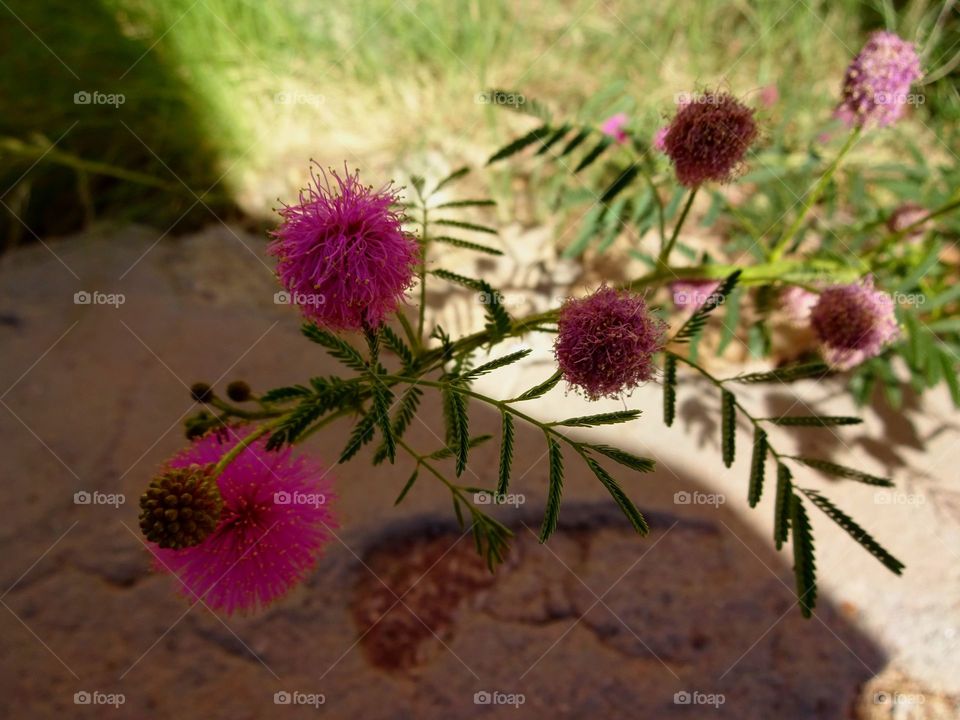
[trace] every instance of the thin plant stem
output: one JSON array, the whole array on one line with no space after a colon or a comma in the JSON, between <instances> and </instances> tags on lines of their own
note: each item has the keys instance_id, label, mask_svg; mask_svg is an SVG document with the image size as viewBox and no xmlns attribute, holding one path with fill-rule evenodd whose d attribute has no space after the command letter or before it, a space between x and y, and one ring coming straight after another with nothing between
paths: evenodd
<instances>
[{"instance_id":1,"label":"thin plant stem","mask_svg":"<svg viewBox=\"0 0 960 720\"><path fill-rule=\"evenodd\" d=\"M680 232L687 218L698 190L699 185L691 189L686 203L676 224L670 239L662 249L657 262L658 267L663 268L668 267L669 256L678 238Z\"/></svg>"}]
</instances>

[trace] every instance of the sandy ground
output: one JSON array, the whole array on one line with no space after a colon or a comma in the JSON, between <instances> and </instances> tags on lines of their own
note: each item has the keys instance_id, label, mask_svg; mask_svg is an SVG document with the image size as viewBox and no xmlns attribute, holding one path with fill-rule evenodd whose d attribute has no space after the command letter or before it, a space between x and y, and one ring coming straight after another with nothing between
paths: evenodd
<instances>
[{"instance_id":1,"label":"sandy ground","mask_svg":"<svg viewBox=\"0 0 960 720\"><path fill-rule=\"evenodd\" d=\"M695 718L960 718L958 665L960 516L956 469L960 462L954 413L938 399L908 416L871 413L867 426L830 441L802 440L841 461L848 452L866 469L896 469L903 499L886 503L871 488L803 479L825 490L909 565L904 578L895 578L821 516L814 516L822 584L817 617L805 622L794 607L790 556L776 553L769 538L770 491L756 512L745 507L747 434L740 434L740 461L721 473L708 389L692 385L681 391L681 427L668 431L660 420L658 388L643 388L628 403L646 410L640 422L596 435L661 460L655 474L618 476L655 528L648 539L636 538L593 476L569 457L560 531L546 547L535 542L547 482L540 434L520 427L513 490L526 501L501 513L518 536L508 562L492 577L479 566L467 537L454 525L447 491L424 477L399 509L392 505L410 467L371 467L365 455L335 469L341 530L308 582L261 616L224 618L177 598L170 579L152 573L136 527L136 499L158 464L182 445L181 419L195 410L186 388L197 379L219 383L241 376L259 389L336 370L331 359L299 338L296 312L273 302L274 285L260 239L221 226L192 237L157 243L156 233L141 229L94 233L7 255L0 273L0 434L3 444L3 498L7 513L0 538L0 659L0 715L7 717L365 718L580 717ZM531 337L537 352L521 371L486 380L487 391L504 396L549 376L549 344ZM421 450L438 448L442 429L437 403L426 403L408 437ZM350 429L338 424L311 439L307 449L331 463ZM496 442L475 450L468 473L481 485L494 485ZM581 402L558 390L531 407L536 414L578 414ZM124 294L123 305L74 304L77 291ZM80 491L124 494L120 506L75 504ZM498 415L473 407L472 432L498 434ZM808 388L819 409L843 410L835 388ZM719 505L677 503L677 492L724 494ZM97 702L124 699L119 709L75 704L85 691ZM440 317L467 311L451 296L435 309ZM793 391L783 388L757 403L790 403Z\"/></svg>"}]
</instances>

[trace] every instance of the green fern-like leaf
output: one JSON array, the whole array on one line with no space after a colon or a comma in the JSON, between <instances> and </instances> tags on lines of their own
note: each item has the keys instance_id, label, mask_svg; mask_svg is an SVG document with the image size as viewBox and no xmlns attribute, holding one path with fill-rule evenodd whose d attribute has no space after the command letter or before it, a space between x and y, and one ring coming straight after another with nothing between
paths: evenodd
<instances>
[{"instance_id":1,"label":"green fern-like leaf","mask_svg":"<svg viewBox=\"0 0 960 720\"><path fill-rule=\"evenodd\" d=\"M570 154L578 147L591 135L591 131L588 129L583 129L566 144L558 157L564 157Z\"/></svg>"},{"instance_id":2,"label":"green fern-like leaf","mask_svg":"<svg viewBox=\"0 0 960 720\"><path fill-rule=\"evenodd\" d=\"M787 540L789 535L792 489L791 473L788 467L778 462L777 467L777 483L775 505L774 528L773 535L778 552Z\"/></svg>"},{"instance_id":3,"label":"green fern-like leaf","mask_svg":"<svg viewBox=\"0 0 960 720\"><path fill-rule=\"evenodd\" d=\"M539 542L544 543L554 533L557 527L563 488L563 480L564 472L562 452L559 443L549 433L546 437L548 446L549 464L549 482L547 503L539 537Z\"/></svg>"},{"instance_id":4,"label":"green fern-like leaf","mask_svg":"<svg viewBox=\"0 0 960 720\"><path fill-rule=\"evenodd\" d=\"M765 418L761 418L779 426L833 427L831 426L854 425L862 423L862 419L856 417L840 416L826 416L811 415L807 416L784 416Z\"/></svg>"},{"instance_id":5,"label":"green fern-like leaf","mask_svg":"<svg viewBox=\"0 0 960 720\"><path fill-rule=\"evenodd\" d=\"M448 219L440 219L433 221L436 225L441 225L479 232L488 234L497 235L498 231L491 227L470 222Z\"/></svg>"},{"instance_id":6,"label":"green fern-like leaf","mask_svg":"<svg viewBox=\"0 0 960 720\"><path fill-rule=\"evenodd\" d=\"M521 151L529 146L539 142L554 130L549 124L545 124L518 138L501 148L490 157L486 164L489 165L511 156Z\"/></svg>"},{"instance_id":7,"label":"green fern-like leaf","mask_svg":"<svg viewBox=\"0 0 960 720\"><path fill-rule=\"evenodd\" d=\"M797 495L791 495L790 502L790 511L793 539L794 569L797 595L802 615L807 618L811 617L817 601L816 571L812 533L807 515L800 499Z\"/></svg>"},{"instance_id":8,"label":"green fern-like leaf","mask_svg":"<svg viewBox=\"0 0 960 720\"><path fill-rule=\"evenodd\" d=\"M707 299L704 303L683 325L673 338L674 342L689 342L701 332L713 310L720 305L736 286L742 271L737 270L727 277L721 284Z\"/></svg>"},{"instance_id":9,"label":"green fern-like leaf","mask_svg":"<svg viewBox=\"0 0 960 720\"><path fill-rule=\"evenodd\" d=\"M363 416L355 426L347 443L339 458L338 462L342 464L352 459L363 446L371 441L374 437L375 417L371 412Z\"/></svg>"},{"instance_id":10,"label":"green fern-like leaf","mask_svg":"<svg viewBox=\"0 0 960 720\"><path fill-rule=\"evenodd\" d=\"M367 368L367 363L356 349L344 340L334 334L309 323L304 323L301 328L303 335L312 341L321 345L326 348L329 354L343 363L348 367L359 372L364 372Z\"/></svg>"},{"instance_id":11,"label":"green fern-like leaf","mask_svg":"<svg viewBox=\"0 0 960 720\"><path fill-rule=\"evenodd\" d=\"M638 534L646 536L649 532L649 525L643 516L633 503L616 482L602 466L591 458L586 458L587 464L607 490L618 506L630 522Z\"/></svg>"},{"instance_id":12,"label":"green fern-like leaf","mask_svg":"<svg viewBox=\"0 0 960 720\"><path fill-rule=\"evenodd\" d=\"M675 418L676 402L676 385L677 357L671 353L666 353L664 364L664 380L663 417L665 425L669 427L673 424Z\"/></svg>"},{"instance_id":13,"label":"green fern-like leaf","mask_svg":"<svg viewBox=\"0 0 960 720\"><path fill-rule=\"evenodd\" d=\"M856 541L893 573L900 575L905 567L903 563L893 556L884 548L862 527L825 497L815 490L800 488L803 493L821 510L833 520Z\"/></svg>"},{"instance_id":14,"label":"green fern-like leaf","mask_svg":"<svg viewBox=\"0 0 960 720\"><path fill-rule=\"evenodd\" d=\"M558 371L545 381L529 389L520 395L506 402L516 402L530 400L538 398L544 395L556 386L562 378L562 372Z\"/></svg>"},{"instance_id":15,"label":"green fern-like leaf","mask_svg":"<svg viewBox=\"0 0 960 720\"><path fill-rule=\"evenodd\" d=\"M312 391L308 388L302 385L295 385L275 388L263 394L260 399L265 403L273 403L282 402L311 395Z\"/></svg>"},{"instance_id":16,"label":"green fern-like leaf","mask_svg":"<svg viewBox=\"0 0 960 720\"><path fill-rule=\"evenodd\" d=\"M650 472L654 470L656 463L653 459L641 457L615 447L603 444L592 444L583 446L589 449L600 453L627 467L639 472Z\"/></svg>"},{"instance_id":17,"label":"green fern-like leaf","mask_svg":"<svg viewBox=\"0 0 960 720\"><path fill-rule=\"evenodd\" d=\"M441 269L431 270L433 275L468 288L479 293L488 320L487 329L492 335L494 340L506 334L510 329L511 321L509 316L502 306L499 293L487 282Z\"/></svg>"},{"instance_id":18,"label":"green fern-like leaf","mask_svg":"<svg viewBox=\"0 0 960 720\"><path fill-rule=\"evenodd\" d=\"M439 182L429 194L432 195L436 193L449 184L453 183L470 173L470 166L463 166L453 171Z\"/></svg>"},{"instance_id":19,"label":"green fern-like leaf","mask_svg":"<svg viewBox=\"0 0 960 720\"><path fill-rule=\"evenodd\" d=\"M618 424L638 419L642 411L638 410L624 410L585 416L576 417L550 423L551 425L569 427L591 427L605 425Z\"/></svg>"},{"instance_id":20,"label":"green fern-like leaf","mask_svg":"<svg viewBox=\"0 0 960 720\"><path fill-rule=\"evenodd\" d=\"M466 468L470 441L469 432L469 422L466 398L454 384L448 384L443 389L444 402L448 415L448 443L454 451L456 458L456 476L460 476Z\"/></svg>"},{"instance_id":21,"label":"green fern-like leaf","mask_svg":"<svg viewBox=\"0 0 960 720\"><path fill-rule=\"evenodd\" d=\"M404 368L409 368L413 366L414 362L414 356L412 351L405 341L398 336L389 326L384 325L381 330L381 336L385 345L399 357L403 364Z\"/></svg>"},{"instance_id":22,"label":"green fern-like leaf","mask_svg":"<svg viewBox=\"0 0 960 720\"><path fill-rule=\"evenodd\" d=\"M787 456L799 463L818 470L830 476L850 479L870 485L885 487L893 487L894 483L890 479L872 475L865 472L820 459L796 456Z\"/></svg>"},{"instance_id":23,"label":"green fern-like leaf","mask_svg":"<svg viewBox=\"0 0 960 720\"><path fill-rule=\"evenodd\" d=\"M502 410L502 435L500 451L499 474L499 479L497 489L497 495L500 496L506 494L508 488L512 466L514 438L514 423L512 415Z\"/></svg>"},{"instance_id":24,"label":"green fern-like leaf","mask_svg":"<svg viewBox=\"0 0 960 720\"><path fill-rule=\"evenodd\" d=\"M632 164L618 176L602 194L599 202L604 205L608 204L634 180L641 171L641 165L637 163Z\"/></svg>"},{"instance_id":25,"label":"green fern-like leaf","mask_svg":"<svg viewBox=\"0 0 960 720\"><path fill-rule=\"evenodd\" d=\"M401 503L412 488L418 478L419 470L419 465L414 470L410 477L403 487L400 493L397 497L394 503L394 507Z\"/></svg>"},{"instance_id":26,"label":"green fern-like leaf","mask_svg":"<svg viewBox=\"0 0 960 720\"><path fill-rule=\"evenodd\" d=\"M464 374L461 378L465 381L473 380L483 375L516 362L528 356L533 350L528 348L504 356L484 364Z\"/></svg>"},{"instance_id":27,"label":"green fern-like leaf","mask_svg":"<svg viewBox=\"0 0 960 720\"><path fill-rule=\"evenodd\" d=\"M764 383L781 382L786 383L805 378L821 377L829 371L828 366L821 362L790 365L766 372L751 373L737 376L730 380L741 383Z\"/></svg>"},{"instance_id":28,"label":"green fern-like leaf","mask_svg":"<svg viewBox=\"0 0 960 720\"><path fill-rule=\"evenodd\" d=\"M608 137L603 137L581 160L576 167L573 172L578 173L591 165L612 145L613 141Z\"/></svg>"},{"instance_id":29,"label":"green fern-like leaf","mask_svg":"<svg viewBox=\"0 0 960 720\"><path fill-rule=\"evenodd\" d=\"M415 386L410 386L400 400L394 419L392 431L394 438L401 438L411 423L423 394L421 390ZM374 455L373 463L376 465L382 463L388 456L388 447L382 443Z\"/></svg>"},{"instance_id":30,"label":"green fern-like leaf","mask_svg":"<svg viewBox=\"0 0 960 720\"><path fill-rule=\"evenodd\" d=\"M572 126L568 124L564 124L564 125L556 129L546 140L535 154L540 155L546 154L550 148L563 139L572 128Z\"/></svg>"},{"instance_id":31,"label":"green fern-like leaf","mask_svg":"<svg viewBox=\"0 0 960 720\"><path fill-rule=\"evenodd\" d=\"M721 393L721 445L724 465L728 468L732 466L735 456L736 420L736 403L734 395L730 391L723 389Z\"/></svg>"},{"instance_id":32,"label":"green fern-like leaf","mask_svg":"<svg viewBox=\"0 0 960 720\"><path fill-rule=\"evenodd\" d=\"M501 250L477 243L464 240L450 236L442 235L438 236L431 236L431 240L453 246L471 250L495 256L502 256L503 252Z\"/></svg>"},{"instance_id":33,"label":"green fern-like leaf","mask_svg":"<svg viewBox=\"0 0 960 720\"><path fill-rule=\"evenodd\" d=\"M760 501L762 494L766 459L768 450L767 435L762 429L758 428L755 430L748 496L749 507L755 507Z\"/></svg>"},{"instance_id":34,"label":"green fern-like leaf","mask_svg":"<svg viewBox=\"0 0 960 720\"><path fill-rule=\"evenodd\" d=\"M459 208L464 207L492 207L496 206L496 201L492 199L488 199L467 199L451 201L436 205L433 209ZM435 236L431 239L437 239Z\"/></svg>"}]
</instances>

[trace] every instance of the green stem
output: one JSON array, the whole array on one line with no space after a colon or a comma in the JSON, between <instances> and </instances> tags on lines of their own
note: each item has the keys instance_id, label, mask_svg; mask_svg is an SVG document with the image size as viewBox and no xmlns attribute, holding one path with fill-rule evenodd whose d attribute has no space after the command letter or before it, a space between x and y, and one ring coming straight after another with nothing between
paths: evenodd
<instances>
[{"instance_id":1,"label":"green stem","mask_svg":"<svg viewBox=\"0 0 960 720\"><path fill-rule=\"evenodd\" d=\"M230 463L239 456L241 452L258 439L269 432L280 423L276 422L274 423L269 423L259 426L253 431L239 441L231 450L224 454L216 465L213 472L213 477L219 476Z\"/></svg>"},{"instance_id":2,"label":"green stem","mask_svg":"<svg viewBox=\"0 0 960 720\"><path fill-rule=\"evenodd\" d=\"M670 239L662 249L657 262L659 268L667 268L668 264L669 256L678 238L681 229L686 220L698 190L700 186L696 186L690 190L689 196L686 203L676 224Z\"/></svg>"},{"instance_id":3,"label":"green stem","mask_svg":"<svg viewBox=\"0 0 960 720\"><path fill-rule=\"evenodd\" d=\"M780 259L799 230L812 208L819 200L830 181L843 160L853 147L860 136L862 128L856 127L850 132L844 145L827 170L821 177L813 189L806 197L803 208L791 225L774 245L770 251L769 260L774 261Z\"/></svg>"}]
</instances>

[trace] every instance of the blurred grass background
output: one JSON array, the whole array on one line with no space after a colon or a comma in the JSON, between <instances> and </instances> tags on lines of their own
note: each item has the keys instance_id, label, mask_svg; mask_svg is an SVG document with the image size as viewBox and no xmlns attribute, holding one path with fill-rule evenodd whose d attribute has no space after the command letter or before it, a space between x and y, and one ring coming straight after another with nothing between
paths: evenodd
<instances>
[{"instance_id":1,"label":"blurred grass background","mask_svg":"<svg viewBox=\"0 0 960 720\"><path fill-rule=\"evenodd\" d=\"M87 2L4 0L0 9L0 183L3 247L77 229L92 221L141 221L175 233L226 217L266 217L270 207L302 183L309 156L325 164L361 167L374 185L405 168L420 170L434 158L480 163L522 124L522 118L476 100L489 87L510 88L549 103L555 113L598 122L616 110L629 113L633 129L652 133L672 107L675 94L699 86L722 86L748 98L774 83L780 92L771 133L804 138L821 127L835 104L844 68L870 30L887 27L924 47L926 71L933 71L915 127L930 145L958 148L954 126L960 115L955 63L960 62L960 18L954 0L679 0L669 3L641 3L631 0L375 0L334 3L303 0L269 4L258 0L91 0ZM75 92L122 94L126 101L118 106L74 103Z\"/></svg>"}]
</instances>

